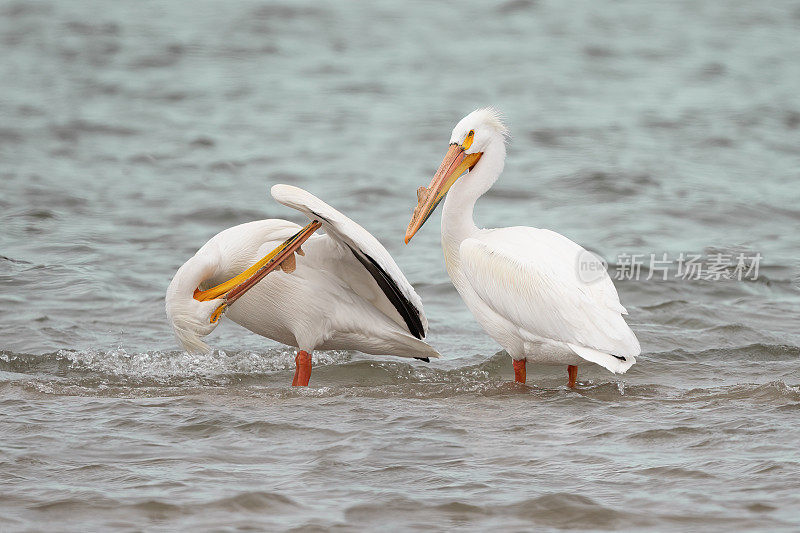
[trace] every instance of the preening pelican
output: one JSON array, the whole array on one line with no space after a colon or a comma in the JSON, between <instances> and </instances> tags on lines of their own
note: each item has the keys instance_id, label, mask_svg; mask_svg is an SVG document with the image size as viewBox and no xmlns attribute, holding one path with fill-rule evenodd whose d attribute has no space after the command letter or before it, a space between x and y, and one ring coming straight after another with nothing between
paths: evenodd
<instances>
[{"instance_id":1,"label":"preening pelican","mask_svg":"<svg viewBox=\"0 0 800 533\"><path fill-rule=\"evenodd\" d=\"M418 202L405 236L407 244L445 196L441 226L442 244L447 271L458 292L479 323L512 356L516 382L526 381L526 361L568 365L568 385L574 388L577 375L577 366L586 362L596 363L615 373L623 373L634 364L641 350L638 340L623 318L627 311L620 303L616 289L601 262L573 241L550 230L518 226L498 229L478 229L473 221L473 210L476 200L489 189L503 170L506 153L505 142L507 130L494 108L477 109L462 119L453 129L448 152L428 187L420 187L417 192ZM593 280L584 281L578 270L579 261L597 262L588 269L600 273Z\"/></svg>"},{"instance_id":2,"label":"preening pelican","mask_svg":"<svg viewBox=\"0 0 800 533\"><path fill-rule=\"evenodd\" d=\"M421 339L427 334L427 320L419 297L385 248L365 229L310 193L290 185L274 185L270 191L275 200L306 215L312 222L303 228L291 222L275 219L253 221L224 230L211 239L177 271L166 292L166 311L179 342L190 352L208 351L209 347L201 338L215 329L223 312L235 322L256 333L298 349L293 385L308 386L313 350L351 349L370 354L393 355L427 360L440 355ZM312 235L321 226L326 235Z\"/></svg>"}]
</instances>

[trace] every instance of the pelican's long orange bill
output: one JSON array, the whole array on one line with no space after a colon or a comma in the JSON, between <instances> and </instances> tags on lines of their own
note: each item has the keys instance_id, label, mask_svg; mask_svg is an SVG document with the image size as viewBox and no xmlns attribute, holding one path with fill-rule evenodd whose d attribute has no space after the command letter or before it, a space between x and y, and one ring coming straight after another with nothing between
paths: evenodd
<instances>
[{"instance_id":1,"label":"pelican's long orange bill","mask_svg":"<svg viewBox=\"0 0 800 533\"><path fill-rule=\"evenodd\" d=\"M420 187L417 191L418 203L415 209L405 235L405 243L407 244L429 217L447 193L450 188L462 174L473 167L482 156L482 152L467 154L460 144L452 143L445 157L433 178L428 188Z\"/></svg>"},{"instance_id":2,"label":"pelican's long orange bill","mask_svg":"<svg viewBox=\"0 0 800 533\"><path fill-rule=\"evenodd\" d=\"M216 321L225 309L226 306L231 304L253 287L268 274L287 260L293 261L295 252L302 253L300 247L321 225L320 221L314 220L242 273L229 280L209 289L203 291L196 289L193 296L196 300L203 301L224 297L226 301L215 311L211 318L212 323Z\"/></svg>"}]
</instances>

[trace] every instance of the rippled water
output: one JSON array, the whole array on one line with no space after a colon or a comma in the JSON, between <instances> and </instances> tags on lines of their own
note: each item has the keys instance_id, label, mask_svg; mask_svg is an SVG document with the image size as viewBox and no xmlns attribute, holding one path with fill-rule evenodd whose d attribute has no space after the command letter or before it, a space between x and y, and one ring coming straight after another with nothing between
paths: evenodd
<instances>
[{"instance_id":1,"label":"rippled water","mask_svg":"<svg viewBox=\"0 0 800 533\"><path fill-rule=\"evenodd\" d=\"M0 334L0 530L83 529L369 529L794 530L800 529L800 273L797 254L800 217L800 8L795 2L558 2L513 0L496 4L264 2L195 3L7 2L0 4ZM401 243L419 185L427 183L445 151L450 129L467 111L491 103L505 111L513 137L504 175L479 204L475 215L487 227L524 224L554 229L602 255L618 270L620 254L759 253L764 257L756 281L628 280L616 282L645 353L625 376L582 366L577 390L566 389L565 368L528 366L529 387L513 385L510 359L480 330L448 282L438 245L437 214L408 247ZM210 338L217 352L193 357L177 350L163 311L163 291L177 267L214 233L238 223L272 217L302 219L268 197L268 187L279 181L307 188L363 224L386 244L422 296L431 325L429 340L445 357L431 364L345 352L317 353L310 389L290 389L293 352L226 321Z\"/></svg>"}]
</instances>

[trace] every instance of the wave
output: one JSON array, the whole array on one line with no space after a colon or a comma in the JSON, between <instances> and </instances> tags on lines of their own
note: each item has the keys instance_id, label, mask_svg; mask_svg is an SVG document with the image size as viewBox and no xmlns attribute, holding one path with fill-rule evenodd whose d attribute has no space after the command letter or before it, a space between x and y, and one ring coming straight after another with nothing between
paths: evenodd
<instances>
[{"instance_id":1,"label":"wave","mask_svg":"<svg viewBox=\"0 0 800 533\"><path fill-rule=\"evenodd\" d=\"M82 350L59 350L55 352L38 355L30 354L20 354L4 351L0 352L0 370L28 374L50 374L63 377L74 375L92 376L118 380L130 383L174 384L190 378L229 381L238 377L266 375L276 372L294 370L294 352L287 349L278 349L264 353L244 351L229 354L219 349L208 354L195 355L180 351L129 352L122 348L108 351L94 349ZM329 365L345 362L351 357L348 352L315 352L314 364Z\"/></svg>"},{"instance_id":2,"label":"wave","mask_svg":"<svg viewBox=\"0 0 800 533\"><path fill-rule=\"evenodd\" d=\"M698 351L679 349L659 353L651 357L657 361L694 361L711 362L723 360L774 361L795 361L800 359L800 347L791 345L778 344L753 343L737 347L721 348L714 348ZM715 331L719 331L723 333L728 331L737 332L741 329L748 329L743 326L730 326L726 327L711 328Z\"/></svg>"},{"instance_id":3,"label":"wave","mask_svg":"<svg viewBox=\"0 0 800 533\"><path fill-rule=\"evenodd\" d=\"M97 496L90 499L72 497L53 499L32 505L28 504L29 510L38 514L45 513L56 513L62 516L82 514L90 511L97 526L110 520L120 522L141 523L141 517L159 521L170 520L200 514L207 519L212 516L218 517L222 526L224 516L228 515L228 526L231 519L229 513L237 513L233 516L285 514L296 512L304 507L292 499L280 493L263 491L244 491L230 496L219 498L205 498L195 502L177 504L172 500L153 498L135 502L128 499L120 499L107 496Z\"/></svg>"},{"instance_id":4,"label":"wave","mask_svg":"<svg viewBox=\"0 0 800 533\"><path fill-rule=\"evenodd\" d=\"M477 355L428 363L396 358L375 358L348 351L317 352L313 354L314 372L311 388L292 388L288 386L294 371L294 351L282 348L259 352L246 350L234 352L215 351L205 355L193 355L178 351L128 352L124 350L63 350L41 355L0 352L0 388L14 387L46 395L103 396L189 396L211 390L224 390L224 394L280 398L310 397L441 398L464 395L491 397L529 395L541 401L572 401L579 398L612 403L657 400L685 402L711 402L741 400L788 405L800 401L800 387L782 381L793 375L791 371L761 374L778 378L765 383L753 383L755 375L726 369L723 361L737 361L734 368L759 359L780 366L798 360L800 347L755 344L731 349L715 349L692 353L680 349L658 354L647 354L629 375L617 376L600 372L585 372L593 379L579 379L579 388L567 389L562 367L536 366L529 369L529 381L526 385L514 384L508 355L503 350L489 357ZM710 368L707 382L714 386L697 387L696 372L686 372L687 360L697 365L697 369ZM728 384L718 386L717 373L728 377ZM738 377L749 382L729 384Z\"/></svg>"},{"instance_id":5,"label":"wave","mask_svg":"<svg viewBox=\"0 0 800 533\"><path fill-rule=\"evenodd\" d=\"M373 502L350 506L344 511L347 524L362 527L382 527L388 521L396 523L407 523L411 515L411 525L434 524L461 524L484 529L506 528L515 530L542 529L601 530L640 529L671 525L683 531L689 523L705 523L735 527L746 523L751 527L755 524L724 513L707 511L701 514L663 511L646 511L636 506L623 506L602 502L602 495L594 491L591 496L574 492L555 491L506 503L489 500L478 503L468 503L457 500L438 502L412 498L398 494L379 495Z\"/></svg>"}]
</instances>

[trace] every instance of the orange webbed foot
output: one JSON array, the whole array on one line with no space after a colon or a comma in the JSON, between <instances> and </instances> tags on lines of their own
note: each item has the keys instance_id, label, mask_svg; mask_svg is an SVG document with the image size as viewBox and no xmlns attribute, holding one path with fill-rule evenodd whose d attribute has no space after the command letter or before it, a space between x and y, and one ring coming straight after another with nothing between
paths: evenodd
<instances>
[{"instance_id":1,"label":"orange webbed foot","mask_svg":"<svg viewBox=\"0 0 800 533\"><path fill-rule=\"evenodd\" d=\"M308 386L311 374L312 366L312 359L311 354L303 350L299 350L295 358L296 368L293 381L291 386Z\"/></svg>"},{"instance_id":2,"label":"orange webbed foot","mask_svg":"<svg viewBox=\"0 0 800 533\"><path fill-rule=\"evenodd\" d=\"M578 367L574 365L568 365L568 386L573 389L576 385Z\"/></svg>"},{"instance_id":3,"label":"orange webbed foot","mask_svg":"<svg viewBox=\"0 0 800 533\"><path fill-rule=\"evenodd\" d=\"M520 383L526 383L526 359L522 359L520 360L513 360L513 366L515 374L515 382Z\"/></svg>"}]
</instances>

